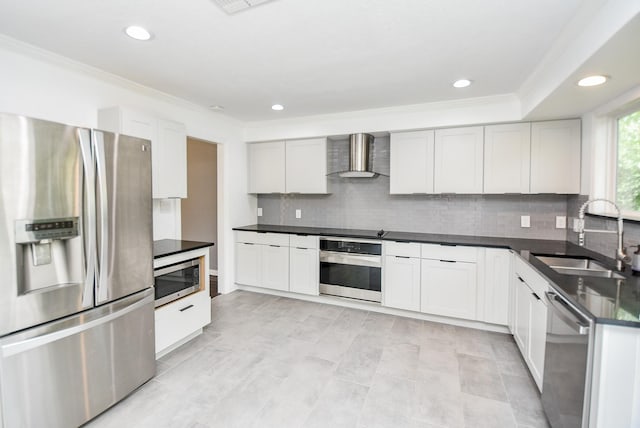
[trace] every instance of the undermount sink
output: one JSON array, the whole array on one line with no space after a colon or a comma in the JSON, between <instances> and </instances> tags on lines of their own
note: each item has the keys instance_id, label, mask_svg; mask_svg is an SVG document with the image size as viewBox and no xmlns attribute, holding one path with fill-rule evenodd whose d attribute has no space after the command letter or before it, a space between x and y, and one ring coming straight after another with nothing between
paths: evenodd
<instances>
[{"instance_id":1,"label":"undermount sink","mask_svg":"<svg viewBox=\"0 0 640 428\"><path fill-rule=\"evenodd\" d=\"M608 268L596 261L589 258L567 257L539 256L535 256L541 261L558 273L567 275L584 276L589 276L606 278L623 279L624 276Z\"/></svg>"}]
</instances>

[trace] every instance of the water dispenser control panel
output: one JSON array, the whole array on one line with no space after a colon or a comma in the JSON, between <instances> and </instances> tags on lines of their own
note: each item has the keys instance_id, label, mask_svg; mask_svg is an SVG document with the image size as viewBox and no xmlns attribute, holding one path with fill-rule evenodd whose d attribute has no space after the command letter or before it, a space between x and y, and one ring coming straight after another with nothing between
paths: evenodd
<instances>
[{"instance_id":1,"label":"water dispenser control panel","mask_svg":"<svg viewBox=\"0 0 640 428\"><path fill-rule=\"evenodd\" d=\"M16 243L33 243L45 240L68 239L78 236L78 217L72 217L70 218L44 219L42 220L17 220L15 225Z\"/></svg>"}]
</instances>

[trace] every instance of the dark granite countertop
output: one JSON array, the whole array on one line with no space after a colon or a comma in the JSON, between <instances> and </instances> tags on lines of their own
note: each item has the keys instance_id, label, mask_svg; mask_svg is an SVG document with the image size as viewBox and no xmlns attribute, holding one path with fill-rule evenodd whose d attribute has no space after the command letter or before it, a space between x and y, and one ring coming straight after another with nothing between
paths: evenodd
<instances>
[{"instance_id":1,"label":"dark granite countertop","mask_svg":"<svg viewBox=\"0 0 640 428\"><path fill-rule=\"evenodd\" d=\"M245 231L345 237L394 241L489 247L510 249L516 252L549 281L555 290L593 318L596 323L621 325L640 328L640 276L633 276L628 266L623 273L625 279L617 279L559 274L535 257L535 255L554 255L587 257L597 260L613 270L615 265L614 260L567 241L491 237L401 232L386 231L381 238L377 235L379 231L272 225L252 225L233 229Z\"/></svg>"},{"instance_id":2,"label":"dark granite countertop","mask_svg":"<svg viewBox=\"0 0 640 428\"><path fill-rule=\"evenodd\" d=\"M153 242L153 251L154 259L172 255L197 249L209 247L214 245L215 243L194 241L182 240L162 239L164 240L158 240Z\"/></svg>"}]
</instances>

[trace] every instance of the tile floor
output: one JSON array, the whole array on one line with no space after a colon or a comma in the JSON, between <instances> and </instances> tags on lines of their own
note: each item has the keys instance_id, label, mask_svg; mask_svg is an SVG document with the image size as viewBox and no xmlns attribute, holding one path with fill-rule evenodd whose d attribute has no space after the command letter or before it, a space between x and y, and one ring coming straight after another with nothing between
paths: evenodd
<instances>
[{"instance_id":1,"label":"tile floor","mask_svg":"<svg viewBox=\"0 0 640 428\"><path fill-rule=\"evenodd\" d=\"M89 424L90 428L113 427L229 428L236 427L368 427L418 428L437 427L548 427L541 407L539 395L511 336L340 307L241 291L213 298L212 305L213 321L202 335L159 360L157 376L127 398Z\"/></svg>"}]
</instances>

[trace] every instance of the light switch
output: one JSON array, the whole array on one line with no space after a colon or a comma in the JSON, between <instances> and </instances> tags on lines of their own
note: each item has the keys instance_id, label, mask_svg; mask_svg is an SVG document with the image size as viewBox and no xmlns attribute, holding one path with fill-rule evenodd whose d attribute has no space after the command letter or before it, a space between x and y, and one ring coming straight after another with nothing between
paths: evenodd
<instances>
[{"instance_id":1,"label":"light switch","mask_svg":"<svg viewBox=\"0 0 640 428\"><path fill-rule=\"evenodd\" d=\"M529 228L530 226L530 216L528 215L525 215L521 216L521 227L524 228Z\"/></svg>"},{"instance_id":2,"label":"light switch","mask_svg":"<svg viewBox=\"0 0 640 428\"><path fill-rule=\"evenodd\" d=\"M257 216L260 217L263 215L263 209L260 207L258 207L257 210Z\"/></svg>"},{"instance_id":3,"label":"light switch","mask_svg":"<svg viewBox=\"0 0 640 428\"><path fill-rule=\"evenodd\" d=\"M302 217L301 210L302 209L296 209L295 213L296 219L300 219Z\"/></svg>"},{"instance_id":4,"label":"light switch","mask_svg":"<svg viewBox=\"0 0 640 428\"><path fill-rule=\"evenodd\" d=\"M566 229L566 224L567 224L566 220L566 216L556 216L556 228L559 229Z\"/></svg>"}]
</instances>

